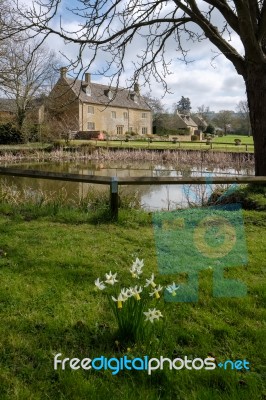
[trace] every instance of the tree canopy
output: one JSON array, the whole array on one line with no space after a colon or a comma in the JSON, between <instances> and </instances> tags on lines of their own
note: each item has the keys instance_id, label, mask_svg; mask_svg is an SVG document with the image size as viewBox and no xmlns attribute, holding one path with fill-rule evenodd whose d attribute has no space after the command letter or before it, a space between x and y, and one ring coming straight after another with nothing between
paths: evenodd
<instances>
[{"instance_id":1,"label":"tree canopy","mask_svg":"<svg viewBox=\"0 0 266 400\"><path fill-rule=\"evenodd\" d=\"M183 113L181 112L189 113L191 109L191 103L189 98L185 98L183 95L177 104L176 107L176 108L178 112Z\"/></svg>"}]
</instances>

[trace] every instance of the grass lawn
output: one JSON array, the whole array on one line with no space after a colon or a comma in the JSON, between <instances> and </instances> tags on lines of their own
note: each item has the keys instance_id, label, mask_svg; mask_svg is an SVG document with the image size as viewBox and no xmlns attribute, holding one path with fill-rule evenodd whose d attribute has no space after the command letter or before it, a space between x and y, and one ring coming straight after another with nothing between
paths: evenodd
<instances>
[{"instance_id":1,"label":"grass lawn","mask_svg":"<svg viewBox=\"0 0 266 400\"><path fill-rule=\"evenodd\" d=\"M233 143L234 145L234 140L236 139L240 139L243 144L248 144L252 145L253 143L253 138L252 136L234 135L228 134L228 135L221 137L217 137L213 139L213 142L216 143Z\"/></svg>"},{"instance_id":2,"label":"grass lawn","mask_svg":"<svg viewBox=\"0 0 266 400\"><path fill-rule=\"evenodd\" d=\"M211 148L216 151L245 152L245 151L252 152L254 151L253 141L253 137L234 135L226 135L228 136L219 137L212 139L212 145L206 145L205 141L199 143L189 142L189 138L187 138L188 143L180 141L176 143L161 141L154 141L150 143L147 141L138 141L130 140L128 143L123 140L115 141L78 140L71 140L68 146L77 147L81 145L95 145L98 147L118 147L122 149L153 149L172 150L176 149L193 150L208 150ZM51 148L51 144L39 143L25 143L27 144L9 145L0 145L0 151L12 151L27 150L31 151L36 150L42 150ZM242 144L237 147L233 140L237 138L241 140ZM62 140L61 142L64 147L67 144ZM222 143L228 143L225 145Z\"/></svg>"},{"instance_id":3,"label":"grass lawn","mask_svg":"<svg viewBox=\"0 0 266 400\"><path fill-rule=\"evenodd\" d=\"M35 142L33 143L16 144L12 145L0 145L0 150L4 150L2 151L9 150L17 150L15 151L24 150L41 150L46 148L49 147L49 144L37 142L35 144Z\"/></svg>"},{"instance_id":4,"label":"grass lawn","mask_svg":"<svg viewBox=\"0 0 266 400\"><path fill-rule=\"evenodd\" d=\"M212 297L212 270L200 272L200 293L198 303L165 303L164 309L165 329L160 355L171 358L188 356L206 358L209 354L219 361L245 359L250 362L250 371L224 370L217 367L214 371L196 370L159 370L150 375L143 371L123 371L113 376L110 371L59 370L53 370L53 356L59 352L65 357L92 358L98 356L119 357L127 352L134 356L144 356L145 348L126 350L116 343L115 322L103 295L94 291L94 280L109 271L118 272L118 278L128 283L128 269L136 256L145 260L144 277L157 270L156 252L150 214L141 212L121 210L118 223L106 222L101 219L91 219L86 213L57 210L53 216L38 211L20 210L7 205L0 205L0 224L1 228L0 249L0 290L1 323L0 328L1 368L0 376L1 400L86 399L132 400L139 399L151 400L158 399L203 400L266 399L265 378L265 329L265 240L266 212L245 211L244 215L249 261L247 266L228 269L225 273L228 278L239 279L247 285L248 293L246 297L221 299ZM184 277L157 275L156 279L162 284L178 281Z\"/></svg>"},{"instance_id":5,"label":"grass lawn","mask_svg":"<svg viewBox=\"0 0 266 400\"><path fill-rule=\"evenodd\" d=\"M213 151L245 152L245 151L252 152L254 151L253 141L253 137L237 136L230 136L229 135L219 138L214 138L211 145L207 145L205 141L199 143L191 142L178 142L176 143L160 141L155 141L155 140L151 143L143 141L135 141L133 140L128 142L122 141L87 141L87 143L91 143L99 147L118 147L122 149L159 149L172 150L176 149L191 150L203 150L208 151L211 147ZM235 145L234 140L235 138L239 138L242 140L242 144L238 146ZM74 144L78 145L78 141L73 141Z\"/></svg>"}]
</instances>

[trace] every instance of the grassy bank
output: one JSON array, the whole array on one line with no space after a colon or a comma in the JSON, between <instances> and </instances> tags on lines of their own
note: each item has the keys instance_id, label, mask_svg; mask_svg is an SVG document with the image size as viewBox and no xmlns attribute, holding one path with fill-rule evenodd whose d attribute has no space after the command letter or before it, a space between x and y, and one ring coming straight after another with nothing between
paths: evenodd
<instances>
[{"instance_id":1,"label":"grassy bank","mask_svg":"<svg viewBox=\"0 0 266 400\"><path fill-rule=\"evenodd\" d=\"M94 280L110 270L127 280L127 270L136 256L145 259L145 277L157 269L156 251L150 214L137 211L120 210L118 223L107 222L106 215L61 207L57 207L52 212L50 208L17 207L1 202L0 207L1 242L0 249L1 359L0 385L2 400L85 399L143 399L152 400L157 399L204 400L265 399L265 360L262 345L265 340L263 326L265 319L265 243L266 211L244 211L245 229L249 259L248 265L244 267L229 268L225 273L227 278L239 279L248 286L248 295L239 299L220 299L212 297L212 270L201 271L199 303L166 303L164 311L165 327L161 355L171 358L188 356L205 358L210 354L218 361L245 359L252 364L249 372L216 369L212 371L164 370L155 371L150 377L144 371L123 371L113 377L111 371L53 370L53 356L61 352L64 357L92 358L98 356L120 357L126 352L132 356L144 356L145 349L124 349L116 341L115 324L105 299L94 292ZM183 280L185 276L166 276L155 274L162 284Z\"/></svg>"}]
</instances>

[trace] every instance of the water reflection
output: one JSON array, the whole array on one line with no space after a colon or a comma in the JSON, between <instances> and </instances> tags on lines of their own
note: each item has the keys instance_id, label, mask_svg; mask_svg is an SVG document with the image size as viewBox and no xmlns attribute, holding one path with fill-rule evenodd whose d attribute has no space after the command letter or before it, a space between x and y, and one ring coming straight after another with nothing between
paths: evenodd
<instances>
[{"instance_id":1,"label":"water reflection","mask_svg":"<svg viewBox=\"0 0 266 400\"><path fill-rule=\"evenodd\" d=\"M185 165L159 164L148 162L123 162L119 161L115 162L91 162L65 163L36 163L15 165L14 168L25 169L30 169L88 175L106 176L127 177L183 177L206 176L208 180L213 176L241 176L254 175L254 168L249 168L237 169L232 166L228 166L223 168L212 165L189 166ZM179 207L185 207L188 203L188 198L191 194L195 197L194 189L188 190L187 185L182 186L178 185L143 185L139 186L127 186L122 189L125 194L131 194L136 193L140 196L142 207L147 210L164 209L173 209ZM93 188L93 185L84 183L63 182L57 181L19 177L2 177L1 182L16 187L20 190L25 189L32 192L42 191L48 193L53 193L64 192L66 197L70 199L84 198ZM109 191L108 185L97 185L97 190L105 191ZM202 187L201 192L206 191L206 187ZM202 193L197 193L198 197L202 196Z\"/></svg>"}]
</instances>

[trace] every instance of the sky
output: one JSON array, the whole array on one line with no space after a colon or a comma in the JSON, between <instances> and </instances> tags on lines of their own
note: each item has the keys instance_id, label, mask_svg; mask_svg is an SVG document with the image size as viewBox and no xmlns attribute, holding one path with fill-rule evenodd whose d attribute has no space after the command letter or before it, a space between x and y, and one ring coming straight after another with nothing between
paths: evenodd
<instances>
[{"instance_id":1,"label":"sky","mask_svg":"<svg viewBox=\"0 0 266 400\"><path fill-rule=\"evenodd\" d=\"M244 82L242 77L238 75L233 66L223 55L216 56L217 49L207 39L202 42L188 43L185 45L190 50L188 58L191 61L187 64L177 59L179 54L175 52L176 44L172 38L168 44L166 50L166 58L170 63L169 67L170 73L166 78L169 92L165 93L162 85L151 78L149 82L150 86L142 86L143 81L139 81L142 94L150 93L152 97L156 97L160 99L167 109L171 112L173 104L178 102L182 96L189 97L193 111L203 105L213 111L226 110L232 110L236 111L237 105L240 101L246 99ZM125 62L125 70L120 82L120 86L126 85L127 80L131 78L134 72L134 68L132 64L132 60L136 60L136 55L140 53L145 46L145 40L140 38L133 42L126 55ZM54 36L50 36L47 42L48 46L55 51L62 54L69 59L75 58L78 50L77 46L73 44L65 43L58 37ZM107 78L94 74L108 59L108 55L103 53L98 56L90 71L92 81L105 84L111 83ZM75 30L79 23L78 18L66 12L61 8L62 20L68 30ZM231 43L242 53L242 46L235 33L233 33ZM221 17L218 14L214 16L217 26L222 25ZM90 57L90 53L85 50L84 55L84 64ZM58 26L58 21L53 21L54 26ZM62 63L67 62L62 56Z\"/></svg>"}]
</instances>

